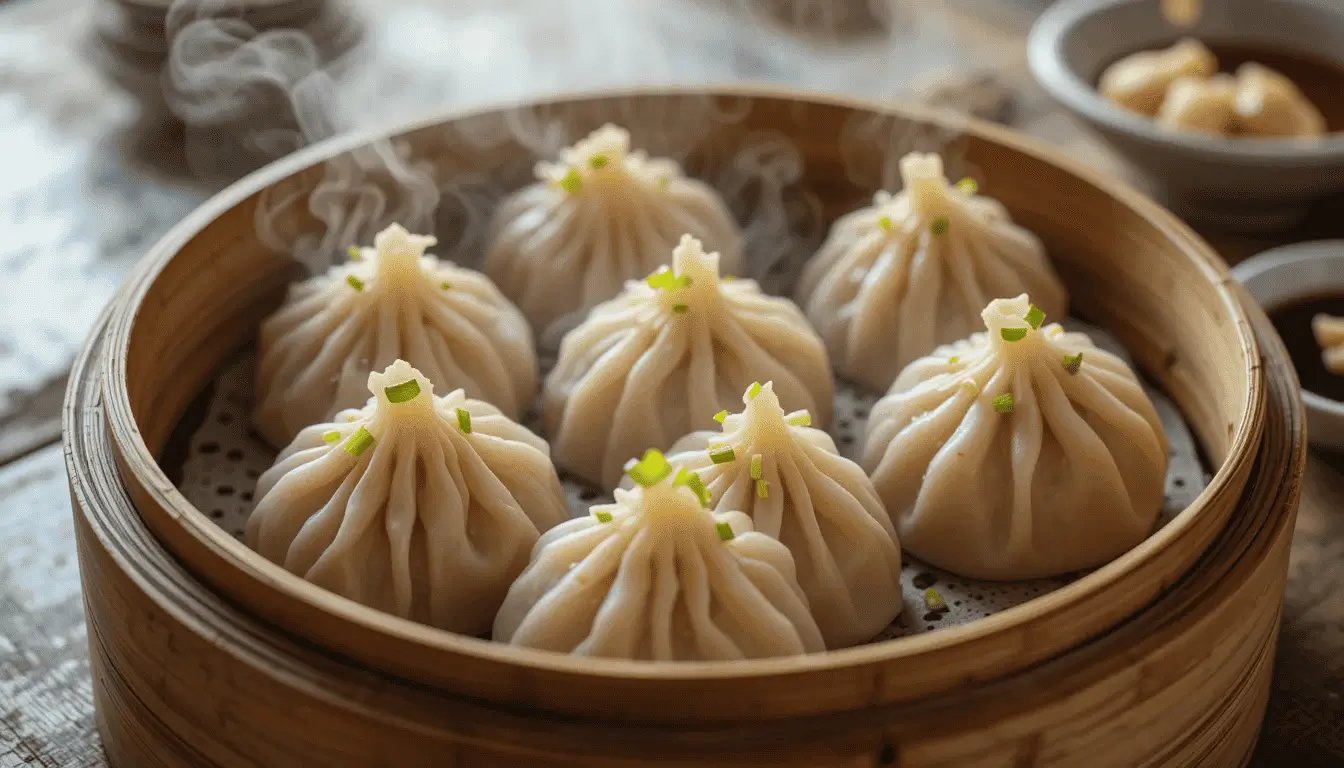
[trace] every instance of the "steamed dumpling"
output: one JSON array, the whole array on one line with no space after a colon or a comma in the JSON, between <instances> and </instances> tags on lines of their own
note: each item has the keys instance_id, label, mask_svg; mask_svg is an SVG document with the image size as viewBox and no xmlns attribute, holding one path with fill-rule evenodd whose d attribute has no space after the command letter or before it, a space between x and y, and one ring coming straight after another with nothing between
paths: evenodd
<instances>
[{"instance_id":1,"label":"steamed dumpling","mask_svg":"<svg viewBox=\"0 0 1344 768\"><path fill-rule=\"evenodd\" d=\"M538 536L569 517L566 501L544 441L482 401L467 398L461 389L435 399L430 381L407 363L397 359L385 372L368 374L368 390L375 395L363 409L343 411L334 422L306 427L260 478L255 492L260 499L246 526L246 543L263 557L325 589L380 611L470 636L486 633L513 579L522 572Z\"/></svg>"},{"instance_id":2,"label":"steamed dumpling","mask_svg":"<svg viewBox=\"0 0 1344 768\"><path fill-rule=\"evenodd\" d=\"M808 409L821 425L829 421L833 405L833 386L826 350L797 307L788 300L763 294L754 280L721 280L718 254L704 252L699 241L687 235L673 253L673 263L642 281L631 281L620 296L595 308L584 323L564 337L556 366L544 384L541 412L558 466L607 490L619 484L624 463L650 446L663 449L692 430L714 427L713 414L737 402L741 392L756 378L772 379L781 400L790 408Z\"/></svg>"},{"instance_id":3,"label":"steamed dumpling","mask_svg":"<svg viewBox=\"0 0 1344 768\"><path fill-rule=\"evenodd\" d=\"M536 394L539 377L531 333L523 316L484 275L424 254L437 241L433 237L413 235L397 224L376 235L374 248L359 249L357 259L291 287L284 305L261 324L254 428L275 447L285 446L304 426L328 420L340 409L365 405L367 374L401 359L426 372L429 379L443 386L464 389L469 397L487 399L510 418L518 418Z\"/></svg>"},{"instance_id":4,"label":"steamed dumpling","mask_svg":"<svg viewBox=\"0 0 1344 768\"><path fill-rule=\"evenodd\" d=\"M838 372L874 390L884 391L904 366L938 346L967 336L979 325L979 313L990 299L1029 291L1049 313L1065 314L1069 299L1038 237L1013 222L1004 207L996 201L976 194L975 182L968 180L949 186L939 155L913 153L900 160L904 188L896 197L880 191L871 206L838 219L821 249L805 268L795 296L824 340Z\"/></svg>"},{"instance_id":5,"label":"steamed dumpling","mask_svg":"<svg viewBox=\"0 0 1344 768\"><path fill-rule=\"evenodd\" d=\"M796 655L824 650L823 640L796 579L793 559L785 545L753 530L750 518L739 512L712 513L702 507L698 483L675 469L655 450L632 468L642 482L634 490L615 490L615 504L594 506L590 515L558 525L539 540L527 568L510 589L494 623L494 641L576 655L652 661L719 661Z\"/></svg>"},{"instance_id":6,"label":"steamed dumpling","mask_svg":"<svg viewBox=\"0 0 1344 768\"><path fill-rule=\"evenodd\" d=\"M892 622L902 609L900 546L893 525L871 481L860 466L839 455L828 433L811 427L807 411L786 414L770 384L754 384L742 398L746 409L740 414L721 413L722 431L703 431L686 436L674 445L668 461L698 474L710 493L714 510L740 510L752 518L754 529L784 543L794 556L799 581L829 649L868 642Z\"/></svg>"},{"instance_id":7,"label":"steamed dumpling","mask_svg":"<svg viewBox=\"0 0 1344 768\"><path fill-rule=\"evenodd\" d=\"M1155 116L1166 98L1171 85L1180 78L1191 76L1201 79L1211 76L1219 70L1216 56L1205 46L1195 39L1183 39L1167 49L1135 53L1122 59L1108 67L1100 78L1098 90L1113 103L1145 116Z\"/></svg>"},{"instance_id":8,"label":"steamed dumpling","mask_svg":"<svg viewBox=\"0 0 1344 768\"><path fill-rule=\"evenodd\" d=\"M1312 321L1312 328L1315 339L1322 352L1322 361L1326 369L1335 375L1344 375L1344 318L1336 317L1324 314L1317 314Z\"/></svg>"},{"instance_id":9,"label":"steamed dumpling","mask_svg":"<svg viewBox=\"0 0 1344 768\"><path fill-rule=\"evenodd\" d=\"M535 172L539 181L506 200L492 223L492 241L483 269L522 310L538 335L558 320L583 313L618 294L626 280L639 279L659 267L684 233L691 233L722 255L722 267L731 274L740 271L742 243L737 224L717 193L706 184L687 177L673 160L648 158L642 151L631 151L629 132L608 124L560 154L560 163L539 163Z\"/></svg>"},{"instance_id":10,"label":"steamed dumpling","mask_svg":"<svg viewBox=\"0 0 1344 768\"><path fill-rule=\"evenodd\" d=\"M1326 123L1323 115L1306 97L1289 78L1267 67L1254 63L1245 63L1238 69L1235 101L1240 132L1247 135L1265 137L1315 137L1325 133Z\"/></svg>"},{"instance_id":11,"label":"steamed dumpling","mask_svg":"<svg viewBox=\"0 0 1344 768\"><path fill-rule=\"evenodd\" d=\"M982 314L987 332L942 348L909 366L871 412L862 460L895 523L903 547L920 560L972 579L1017 580L1044 577L1101 566L1147 538L1163 505L1168 445L1160 419L1135 375L1123 360L1094 346L1084 334L1067 333L1058 325L1041 326L1044 316L1023 296L992 301Z\"/></svg>"},{"instance_id":12,"label":"steamed dumpling","mask_svg":"<svg viewBox=\"0 0 1344 768\"><path fill-rule=\"evenodd\" d=\"M1188 77L1178 79L1172 85L1156 119L1160 126L1169 129L1218 135L1224 135L1236 131L1237 121L1237 81L1230 75L1218 74L1208 79Z\"/></svg>"}]
</instances>

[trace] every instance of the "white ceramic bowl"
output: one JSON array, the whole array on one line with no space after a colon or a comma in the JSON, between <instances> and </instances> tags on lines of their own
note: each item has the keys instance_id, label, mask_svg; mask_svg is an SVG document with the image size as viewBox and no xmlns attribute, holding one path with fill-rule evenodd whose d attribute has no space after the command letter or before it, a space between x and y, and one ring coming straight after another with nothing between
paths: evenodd
<instances>
[{"instance_id":1,"label":"white ceramic bowl","mask_svg":"<svg viewBox=\"0 0 1344 768\"><path fill-rule=\"evenodd\" d=\"M1196 222L1246 232L1285 228L1302 219L1311 203L1344 189L1344 137L1338 134L1313 142L1276 139L1227 139L1160 130L1153 121L1111 104L1093 87L1105 67L1127 54L1168 45L1184 35L1211 42L1235 42L1300 53L1344 63L1344 0L1204 0L1202 19L1191 28L1181 29L1167 23L1160 12L1160 0L1061 0L1040 16L1029 37L1029 64L1036 79L1060 104L1084 120L1152 182L1154 194L1179 215Z\"/></svg>"},{"instance_id":2,"label":"white ceramic bowl","mask_svg":"<svg viewBox=\"0 0 1344 768\"><path fill-rule=\"evenodd\" d=\"M1231 271L1263 309L1268 312L1288 304L1329 294L1344 295L1344 239L1295 244L1269 250L1239 264ZM1307 417L1308 439L1313 445L1344 451L1344 404L1304 389L1302 395Z\"/></svg>"}]
</instances>

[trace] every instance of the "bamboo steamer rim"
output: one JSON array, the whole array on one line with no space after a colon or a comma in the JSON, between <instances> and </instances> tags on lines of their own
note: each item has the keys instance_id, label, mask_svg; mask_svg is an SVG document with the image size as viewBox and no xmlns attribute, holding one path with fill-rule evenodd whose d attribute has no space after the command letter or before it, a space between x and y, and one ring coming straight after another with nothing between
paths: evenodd
<instances>
[{"instance_id":1,"label":"bamboo steamer rim","mask_svg":"<svg viewBox=\"0 0 1344 768\"><path fill-rule=\"evenodd\" d=\"M1226 456L1205 490L1169 524L1114 561L1049 594L970 624L885 642L805 656L729 662L646 663L578 657L511 646L458 635L385 614L329 593L255 554L187 502L159 466L140 435L126 386L126 365L136 319L152 285L180 249L217 217L272 185L370 141L496 111L561 104L578 100L662 96L702 96L802 102L945 125L949 118L936 110L765 87L657 87L579 93L441 113L397 125L340 136L313 145L254 173L213 197L164 236L135 270L125 287L124 303L110 318L107 352L102 360L106 415L120 471L145 522L193 571L224 591L275 620L286 618L290 631L305 632L302 616L324 615L338 620L346 630L340 637L313 638L333 650L401 676L432 675L432 682L460 692L497 699L509 684L487 685L480 681L522 667L556 685L547 695L562 697L583 712L582 693L565 693L564 682L587 678L702 691L706 717L721 703L710 692L746 680L829 674L854 680L865 666L911 660L937 652L964 649L1010 629L1041 625L1145 566L1178 541L1204 536L1200 549L1222 527L1231 511L1205 509L1242 473L1248 473L1258 445L1266 406L1266 384L1258 346L1245 312L1228 286L1233 280L1226 266L1192 230L1140 193L1037 142L1000 127L971 119L957 129L1060 169L1101 190L1154 225L1181 248L1213 286L1224 311L1235 320L1234 333L1245 363L1239 373L1249 382ZM904 694L890 689L797 705L797 713L830 711L864 702L900 700ZM474 667L472 685L435 673L464 664ZM1222 519L1203 522L1200 514L1212 511ZM1002 653L1025 653L1027 648L1013 648Z\"/></svg>"}]
</instances>

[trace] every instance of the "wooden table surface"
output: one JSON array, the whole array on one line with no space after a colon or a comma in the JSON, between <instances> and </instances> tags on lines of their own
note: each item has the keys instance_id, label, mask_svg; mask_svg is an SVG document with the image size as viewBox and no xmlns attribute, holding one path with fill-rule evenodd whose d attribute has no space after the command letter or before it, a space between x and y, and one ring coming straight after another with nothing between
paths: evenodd
<instances>
[{"instance_id":1,"label":"wooden table surface","mask_svg":"<svg viewBox=\"0 0 1344 768\"><path fill-rule=\"evenodd\" d=\"M0 490L0 662L0 768L105 766L93 721L87 648L58 420L67 369L94 318L129 266L172 224L214 189L184 176L181 152L138 118L136 101L112 87L83 57L90 0L0 0ZM432 107L634 82L759 80L875 97L911 97L927 75L964 77L987 71L1010 96L998 118L1132 181L1127 168L1045 98L1026 73L1024 38L1044 0L898 0L894 40L826 47L749 20L725 25L708 6L725 0L516 0L507 4L488 0L364 0L380 9L369 40L381 76L395 78L399 89L365 88L383 101L362 101L370 120ZM1344 764L1344 461L1313 454L1298 522L1272 699L1254 766L1298 768ZM1209 236L1231 262L1278 242ZM1321 218L1288 239L1313 239L1344 227Z\"/></svg>"}]
</instances>

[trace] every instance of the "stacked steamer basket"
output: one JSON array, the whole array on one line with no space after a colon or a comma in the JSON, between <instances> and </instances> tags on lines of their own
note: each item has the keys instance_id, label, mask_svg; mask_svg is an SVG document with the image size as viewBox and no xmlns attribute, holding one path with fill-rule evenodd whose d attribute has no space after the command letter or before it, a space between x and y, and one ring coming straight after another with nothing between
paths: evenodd
<instances>
[{"instance_id":1,"label":"stacked steamer basket","mask_svg":"<svg viewBox=\"0 0 1344 768\"><path fill-rule=\"evenodd\" d=\"M975 124L965 136L965 157L1020 223L1042 236L1080 312L1115 335L1182 411L1207 456L1213 479L1192 504L1135 549L1041 598L962 626L820 654L739 662L639 663L544 653L444 632L364 608L291 575L246 548L185 500L171 479L185 458L174 438L190 405L277 305L292 273L289 257L265 250L251 230L261 191L303 194L318 182L321 161L378 137L351 137L252 176L187 219L148 256L108 310L74 371L66 409L67 450L85 591L100 729L115 764L182 766L302 765L799 766L1237 766L1249 760L1266 702L1304 451L1301 409L1286 354L1261 313L1242 297L1215 255L1177 220L1140 196L1008 131ZM801 184L821 195L830 220L871 194L848 176L840 145L855 120L899 135L939 120L912 110L883 115L870 105L736 90L738 123L716 126L694 153L727 156L763 130L781 132L806 160ZM514 113L502 111L411 126L398 136L446 175L502 168L523 152L509 141L488 150L459 138L501 133ZM691 108L692 94L647 93L549 103L544 110L574 137L621 114L667 115ZM298 234L318 226L296 209L282 222ZM627 122L636 138L652 129Z\"/></svg>"}]
</instances>

